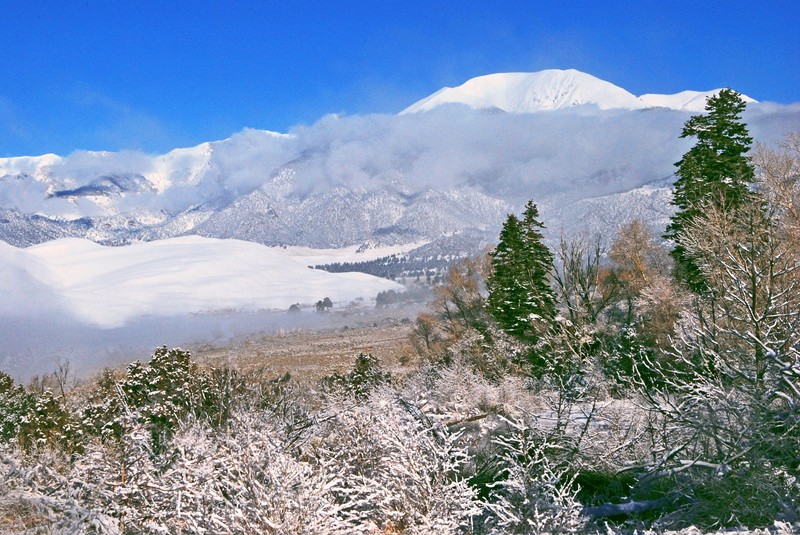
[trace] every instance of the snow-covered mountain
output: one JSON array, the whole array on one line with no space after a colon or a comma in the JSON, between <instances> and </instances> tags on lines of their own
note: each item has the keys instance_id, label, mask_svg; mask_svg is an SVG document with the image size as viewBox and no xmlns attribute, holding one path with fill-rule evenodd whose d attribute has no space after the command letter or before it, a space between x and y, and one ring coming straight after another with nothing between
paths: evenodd
<instances>
[{"instance_id":1,"label":"snow-covered mountain","mask_svg":"<svg viewBox=\"0 0 800 535\"><path fill-rule=\"evenodd\" d=\"M651 201L644 197L620 195L669 176L692 140L678 138L682 125L710 92L638 96L577 70L547 72L499 74L476 78L455 89L444 89L408 108L403 114L347 117L331 116L287 134L247 129L226 139L154 155L125 151L116 153L78 151L67 156L49 155L0 159L0 240L21 247L63 237L81 237L104 244L120 245L194 234L215 238L235 238L276 246L334 247L428 242L459 234L494 236L506 215L533 199L556 214L586 199L613 199L638 205L613 211L620 217L559 216L546 223L553 232L604 220L612 228ZM788 126L800 124L798 107L751 103L745 117L756 140L771 143L781 138ZM512 113L486 114L482 108L501 109ZM581 205L602 212L602 202ZM469 106L439 106L446 102L462 102Z\"/></svg>"},{"instance_id":2,"label":"snow-covered mountain","mask_svg":"<svg viewBox=\"0 0 800 535\"><path fill-rule=\"evenodd\" d=\"M111 354L130 355L130 349L199 339L228 340L236 333L262 331L266 324L292 327L287 313L248 312L315 301L329 295L336 303L360 297L368 300L393 283L364 276L342 277L307 269L307 265L337 263L367 266L391 247L415 270L478 251L495 241L507 213L519 211L530 198L539 204L548 239L557 240L560 233L601 233L610 240L617 226L637 216L659 231L669 219L672 175L675 163L693 142L678 136L684 123L702 104L707 93L635 96L617 87L578 71L548 71L530 74L503 74L477 78L454 90L442 90L398 115L330 116L286 134L246 129L227 138L155 155L132 152L86 152L0 159L0 364L0 369L29 373L51 372L56 357L100 364ZM800 125L800 106L752 103L744 117L755 140L773 144ZM319 248L346 248L346 258Z\"/></svg>"},{"instance_id":3,"label":"snow-covered mountain","mask_svg":"<svg viewBox=\"0 0 800 535\"><path fill-rule=\"evenodd\" d=\"M404 109L401 114L428 111L444 104L462 104L474 109L495 110L511 113L526 113L573 108L579 106L591 105L601 110L618 109L636 110L651 107L663 107L691 112L703 111L706 97L718 93L721 89L703 92L686 91L673 95L647 94L639 97L613 84L590 75L573 69L563 70L552 69L533 73L497 73L473 78L455 88L446 87ZM755 102L752 98L744 96L748 102Z\"/></svg>"},{"instance_id":4,"label":"snow-covered mountain","mask_svg":"<svg viewBox=\"0 0 800 535\"><path fill-rule=\"evenodd\" d=\"M455 88L446 87L406 108L402 113L410 113L429 110L443 104L454 103L465 104L474 109L495 109L511 113L528 113L566 108L583 105L594 105L601 109L638 109L646 106L637 97L623 89L585 73L575 70L557 70L553 69L532 73L506 73L492 74L473 78Z\"/></svg>"}]
</instances>

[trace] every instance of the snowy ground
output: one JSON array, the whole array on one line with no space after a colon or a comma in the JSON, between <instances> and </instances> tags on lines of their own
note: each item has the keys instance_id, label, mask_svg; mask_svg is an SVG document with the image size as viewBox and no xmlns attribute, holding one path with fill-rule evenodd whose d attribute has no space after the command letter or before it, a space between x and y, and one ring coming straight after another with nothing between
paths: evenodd
<instances>
[{"instance_id":1,"label":"snowy ground","mask_svg":"<svg viewBox=\"0 0 800 535\"><path fill-rule=\"evenodd\" d=\"M0 242L0 354L0 369L21 377L52 371L55 362L69 360L82 369L123 362L142 350L151 351L154 346L227 341L243 334L312 325L321 321L307 310L326 296L339 308L354 307L374 308L374 298L380 291L404 289L400 284L360 273L329 273L307 267L315 263L374 258L397 251L385 249L357 253L355 248L343 250L280 249L237 240L221 240L191 236L110 248L82 239L62 239L23 249ZM288 316L287 309L297 302L307 313Z\"/></svg>"}]
</instances>

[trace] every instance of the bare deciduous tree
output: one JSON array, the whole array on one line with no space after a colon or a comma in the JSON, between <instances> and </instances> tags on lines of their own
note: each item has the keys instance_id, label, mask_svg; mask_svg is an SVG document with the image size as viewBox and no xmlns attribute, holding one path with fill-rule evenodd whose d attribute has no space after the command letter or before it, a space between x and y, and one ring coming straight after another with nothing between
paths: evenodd
<instances>
[{"instance_id":1,"label":"bare deciduous tree","mask_svg":"<svg viewBox=\"0 0 800 535\"><path fill-rule=\"evenodd\" d=\"M708 283L708 293L695 297L694 306L679 321L674 349L670 352L671 362L655 366L661 374L661 389L650 388L643 391L657 413L653 457L657 475L674 477L699 470L707 498L693 503L703 516L730 523L732 517L745 524L763 522L778 515L795 489L781 481L799 476L796 453L800 445L800 301L800 266L794 242L783 235L769 216L766 203L755 202L730 211L714 205L688 227L683 241ZM732 492L738 493L735 506Z\"/></svg>"},{"instance_id":2,"label":"bare deciduous tree","mask_svg":"<svg viewBox=\"0 0 800 535\"><path fill-rule=\"evenodd\" d=\"M774 208L780 224L786 232L796 240L800 239L800 130L787 134L783 141L778 144L778 150L773 150L761 144L757 144L753 157L753 161L756 167L757 183L762 193Z\"/></svg>"}]
</instances>

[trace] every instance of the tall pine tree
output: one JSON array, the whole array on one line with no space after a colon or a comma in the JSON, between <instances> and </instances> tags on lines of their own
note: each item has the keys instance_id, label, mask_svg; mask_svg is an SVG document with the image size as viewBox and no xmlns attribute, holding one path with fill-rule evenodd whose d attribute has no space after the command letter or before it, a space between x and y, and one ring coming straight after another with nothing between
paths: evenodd
<instances>
[{"instance_id":1,"label":"tall pine tree","mask_svg":"<svg viewBox=\"0 0 800 535\"><path fill-rule=\"evenodd\" d=\"M692 116L685 124L680 137L696 137L698 142L676 163L678 179L675 184L673 203L677 208L664 237L674 241L675 276L696 293L703 293L708 287L695 259L684 248L684 238L687 227L711 204L724 209L731 209L747 201L754 178L754 169L746 154L750 149L752 141L746 125L740 118L747 104L738 92L731 89L724 89L714 96L708 98L705 108L706 114Z\"/></svg>"},{"instance_id":2,"label":"tall pine tree","mask_svg":"<svg viewBox=\"0 0 800 535\"><path fill-rule=\"evenodd\" d=\"M553 267L553 255L544 243L541 230L545 227L539 220L538 207L529 200L521 220L513 214L509 215L500 234L498 247L491 253L493 271L488 281L489 293L487 304L489 312L503 330L519 339L531 342L537 341L541 332L551 324L555 316L555 296L549 282Z\"/></svg>"}]
</instances>

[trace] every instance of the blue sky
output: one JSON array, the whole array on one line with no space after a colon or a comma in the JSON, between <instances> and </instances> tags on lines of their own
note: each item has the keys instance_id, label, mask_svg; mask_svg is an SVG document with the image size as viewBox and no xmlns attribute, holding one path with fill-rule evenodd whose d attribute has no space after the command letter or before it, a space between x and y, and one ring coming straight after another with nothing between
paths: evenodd
<instances>
[{"instance_id":1,"label":"blue sky","mask_svg":"<svg viewBox=\"0 0 800 535\"><path fill-rule=\"evenodd\" d=\"M0 31L0 157L91 150L135 149L154 153L226 137L246 127L286 132L296 125L310 124L327 114L395 113L442 87L458 85L472 77L495 72L534 71L550 68L577 68L636 93L671 93L686 89L701 90L730 86L757 99L785 103L800 102L800 3L796 1L617 1L613 2L373 0L311 2L286 0L181 2L177 1L0 1L4 22Z\"/></svg>"}]
</instances>

